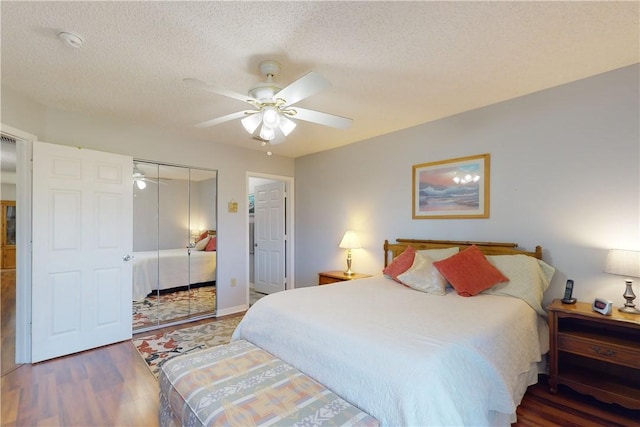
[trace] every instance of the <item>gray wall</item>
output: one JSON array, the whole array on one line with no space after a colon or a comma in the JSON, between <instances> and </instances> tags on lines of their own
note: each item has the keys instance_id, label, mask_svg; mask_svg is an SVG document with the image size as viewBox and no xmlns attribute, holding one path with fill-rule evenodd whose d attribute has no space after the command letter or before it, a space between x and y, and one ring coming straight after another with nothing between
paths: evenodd
<instances>
[{"instance_id":1,"label":"gray wall","mask_svg":"<svg viewBox=\"0 0 640 427\"><path fill-rule=\"evenodd\" d=\"M601 273L609 248L640 249L640 196L639 65L634 65L593 77L337 149L296 159L296 286L316 284L318 271L346 268L346 251L338 248L339 240L348 228L359 232L363 249L353 250L353 270L364 273L380 274L383 263L382 243L385 239L418 238L517 242L523 248L532 250L537 244L543 247L545 260L558 269L544 301L560 297L567 277L575 280L575 297L588 301L598 296L623 304L624 278ZM490 219L412 219L412 165L483 153L491 154Z\"/></svg>"}]
</instances>

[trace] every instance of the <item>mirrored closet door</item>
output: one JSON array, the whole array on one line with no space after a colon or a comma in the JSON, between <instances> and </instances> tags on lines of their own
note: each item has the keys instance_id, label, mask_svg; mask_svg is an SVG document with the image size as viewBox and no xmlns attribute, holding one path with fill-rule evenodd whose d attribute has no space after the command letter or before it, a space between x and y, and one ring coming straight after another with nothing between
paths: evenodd
<instances>
[{"instance_id":1,"label":"mirrored closet door","mask_svg":"<svg viewBox=\"0 0 640 427\"><path fill-rule=\"evenodd\" d=\"M217 239L217 175L216 171L142 161L135 161L133 168L134 199L133 242L134 249L133 270L133 328L136 332L215 315L216 301Z\"/></svg>"}]
</instances>

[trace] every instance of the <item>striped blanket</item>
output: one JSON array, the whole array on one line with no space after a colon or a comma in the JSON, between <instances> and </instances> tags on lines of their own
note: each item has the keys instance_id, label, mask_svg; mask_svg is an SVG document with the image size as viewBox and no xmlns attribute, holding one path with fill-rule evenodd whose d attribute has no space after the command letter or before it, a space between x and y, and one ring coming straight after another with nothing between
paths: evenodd
<instances>
[{"instance_id":1,"label":"striped blanket","mask_svg":"<svg viewBox=\"0 0 640 427\"><path fill-rule=\"evenodd\" d=\"M244 340L177 357L165 363L159 375L161 408L160 426L246 426L255 425L320 426L378 426L378 421L347 402L314 380L263 350Z\"/></svg>"}]
</instances>

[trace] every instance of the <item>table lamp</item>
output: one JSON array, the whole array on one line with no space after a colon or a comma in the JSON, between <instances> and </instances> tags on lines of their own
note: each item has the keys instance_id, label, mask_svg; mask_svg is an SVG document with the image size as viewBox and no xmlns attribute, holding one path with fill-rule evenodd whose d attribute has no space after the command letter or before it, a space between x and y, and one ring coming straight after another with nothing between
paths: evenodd
<instances>
[{"instance_id":1,"label":"table lamp","mask_svg":"<svg viewBox=\"0 0 640 427\"><path fill-rule=\"evenodd\" d=\"M633 291L632 286L633 282L631 277L640 277L640 251L613 249L609 251L604 272L606 273L624 276L626 277L625 281L626 287L623 297L627 300L624 306L617 309L621 312L633 314L640 314L640 310L638 310L633 302L636 297Z\"/></svg>"},{"instance_id":2,"label":"table lamp","mask_svg":"<svg viewBox=\"0 0 640 427\"><path fill-rule=\"evenodd\" d=\"M347 255L347 270L343 273L347 276L351 276L355 273L351 269L352 259L351 250L361 248L360 242L357 235L354 231L348 230L350 231L346 231L338 247L348 250Z\"/></svg>"}]
</instances>

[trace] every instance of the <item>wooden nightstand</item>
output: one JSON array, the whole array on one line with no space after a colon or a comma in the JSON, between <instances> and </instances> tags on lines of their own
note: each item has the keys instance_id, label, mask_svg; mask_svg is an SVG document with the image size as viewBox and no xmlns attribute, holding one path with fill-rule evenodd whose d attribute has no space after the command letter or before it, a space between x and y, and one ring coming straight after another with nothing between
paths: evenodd
<instances>
[{"instance_id":1,"label":"wooden nightstand","mask_svg":"<svg viewBox=\"0 0 640 427\"><path fill-rule=\"evenodd\" d=\"M346 276L343 271L328 271L319 273L319 285L324 285L338 282L364 278L371 277L371 275L355 273L350 276Z\"/></svg>"},{"instance_id":2,"label":"wooden nightstand","mask_svg":"<svg viewBox=\"0 0 640 427\"><path fill-rule=\"evenodd\" d=\"M560 300L554 300L549 307L550 349L549 357L550 367L549 385L551 393L557 393L557 386L562 383L581 393L587 394L607 403L616 403L631 409L640 409L640 317L619 312L615 306L610 317L592 311L591 303L581 302L571 305L562 304Z\"/></svg>"}]
</instances>

